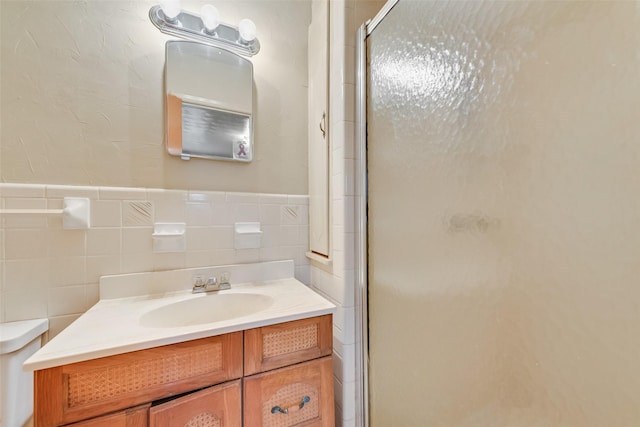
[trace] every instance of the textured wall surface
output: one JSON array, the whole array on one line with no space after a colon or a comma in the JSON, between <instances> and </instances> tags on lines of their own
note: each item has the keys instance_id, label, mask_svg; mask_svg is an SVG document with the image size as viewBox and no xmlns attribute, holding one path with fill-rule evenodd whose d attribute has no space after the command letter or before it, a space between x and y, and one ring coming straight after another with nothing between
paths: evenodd
<instances>
[{"instance_id":1,"label":"textured wall surface","mask_svg":"<svg viewBox=\"0 0 640 427\"><path fill-rule=\"evenodd\" d=\"M159 32L148 19L148 9L158 1L91 0L87 1L3 0L0 4L0 30L1 102L0 181L5 182L164 188L307 194L306 98L307 94L307 28L310 18L310 4L306 1L216 1L223 21L235 25L244 16L256 22L262 49L252 60L254 65L255 141L254 161L249 165L196 159L186 162L167 154L164 145L163 97L164 43L171 38ZM197 12L205 1L182 1L183 9Z\"/></svg>"},{"instance_id":2,"label":"textured wall surface","mask_svg":"<svg viewBox=\"0 0 640 427\"><path fill-rule=\"evenodd\" d=\"M368 40L371 51L369 122L370 319L371 403L372 425L496 427L530 426L631 427L640 425L640 188L640 9L637 2L418 2L401 0Z\"/></svg>"}]
</instances>

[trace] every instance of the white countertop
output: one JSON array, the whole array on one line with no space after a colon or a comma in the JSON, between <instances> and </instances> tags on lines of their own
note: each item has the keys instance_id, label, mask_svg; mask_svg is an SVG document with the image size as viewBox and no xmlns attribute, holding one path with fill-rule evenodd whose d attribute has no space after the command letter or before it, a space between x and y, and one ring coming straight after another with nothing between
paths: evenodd
<instances>
[{"instance_id":1,"label":"white countertop","mask_svg":"<svg viewBox=\"0 0 640 427\"><path fill-rule=\"evenodd\" d=\"M160 294L122 298L102 299L68 327L50 341L24 363L24 370L39 370L82 361L207 337L284 322L333 313L337 307L294 278L285 278L237 285L233 284L232 289L208 294L193 294L189 291L167 292ZM270 305L257 312L227 320L186 326L166 327L146 326L140 321L143 315L162 306L194 298L213 298L228 293L248 293L265 295L271 298Z\"/></svg>"}]
</instances>

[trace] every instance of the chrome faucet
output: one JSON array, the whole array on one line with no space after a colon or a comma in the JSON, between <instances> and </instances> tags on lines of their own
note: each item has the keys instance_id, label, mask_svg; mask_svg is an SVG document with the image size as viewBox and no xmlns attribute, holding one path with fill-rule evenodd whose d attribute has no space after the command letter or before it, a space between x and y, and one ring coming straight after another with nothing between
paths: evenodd
<instances>
[{"instance_id":1,"label":"chrome faucet","mask_svg":"<svg viewBox=\"0 0 640 427\"><path fill-rule=\"evenodd\" d=\"M219 283L217 277L213 276L209 277L205 282L201 276L194 277L192 293L217 292L215 291L230 289L231 285L229 282L229 273L225 272L220 276L220 281Z\"/></svg>"}]
</instances>

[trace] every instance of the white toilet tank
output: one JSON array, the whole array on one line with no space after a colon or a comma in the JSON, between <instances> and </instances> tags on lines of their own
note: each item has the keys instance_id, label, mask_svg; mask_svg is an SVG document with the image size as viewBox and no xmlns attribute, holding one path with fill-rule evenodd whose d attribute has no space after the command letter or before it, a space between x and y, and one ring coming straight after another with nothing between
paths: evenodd
<instances>
[{"instance_id":1,"label":"white toilet tank","mask_svg":"<svg viewBox=\"0 0 640 427\"><path fill-rule=\"evenodd\" d=\"M33 372L25 372L22 367L24 361L38 350L41 345L41 335L48 330L48 319L36 319L4 323L0 323L0 427L22 427L31 417L33 413Z\"/></svg>"}]
</instances>

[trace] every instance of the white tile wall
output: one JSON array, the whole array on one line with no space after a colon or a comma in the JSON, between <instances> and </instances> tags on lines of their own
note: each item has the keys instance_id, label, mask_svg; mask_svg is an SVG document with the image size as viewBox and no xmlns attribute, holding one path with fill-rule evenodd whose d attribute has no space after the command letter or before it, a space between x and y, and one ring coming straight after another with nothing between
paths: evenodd
<instances>
[{"instance_id":1,"label":"white tile wall","mask_svg":"<svg viewBox=\"0 0 640 427\"><path fill-rule=\"evenodd\" d=\"M330 12L330 40L331 44L330 73L330 105L331 109L330 122L331 159L332 227L331 273L315 267L311 267L311 283L314 288L338 306L334 319L334 364L336 412L336 426L356 426L355 343L354 240L354 179L355 85L355 37L352 33L353 19L353 1L338 0L331 3Z\"/></svg>"},{"instance_id":2,"label":"white tile wall","mask_svg":"<svg viewBox=\"0 0 640 427\"><path fill-rule=\"evenodd\" d=\"M294 259L296 277L304 283L310 284L310 270L305 254L308 249L308 196L170 190L137 188L85 187L0 183L0 206L6 209L29 208L61 208L63 196L79 196L91 198L91 227L87 230L64 230L60 218L22 217L7 216L0 219L0 321L12 321L49 316L51 326L49 337L54 336L98 300L98 282L101 275L285 259ZM183 253L152 253L153 222L187 222L187 250ZM264 239L261 249L234 250L233 223L242 221L263 221Z\"/></svg>"},{"instance_id":3,"label":"white tile wall","mask_svg":"<svg viewBox=\"0 0 640 427\"><path fill-rule=\"evenodd\" d=\"M324 269L312 267L310 280L314 288L338 305L338 309L334 319L334 368L336 392L336 426L363 426L362 415L356 405L363 399L356 370L356 320L357 310L355 298L355 244L357 237L355 222L355 207L358 196L355 181L356 158L355 139L356 29L367 19L372 17L383 5L384 1L335 0L331 2L330 13L330 120L332 216L331 240L332 244L332 260L331 273L327 273Z\"/></svg>"}]
</instances>

